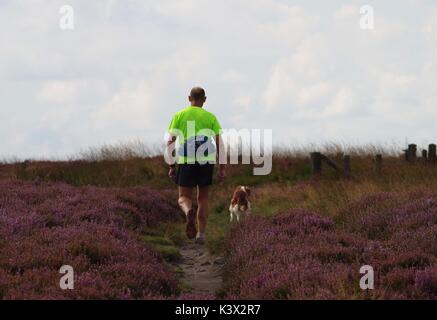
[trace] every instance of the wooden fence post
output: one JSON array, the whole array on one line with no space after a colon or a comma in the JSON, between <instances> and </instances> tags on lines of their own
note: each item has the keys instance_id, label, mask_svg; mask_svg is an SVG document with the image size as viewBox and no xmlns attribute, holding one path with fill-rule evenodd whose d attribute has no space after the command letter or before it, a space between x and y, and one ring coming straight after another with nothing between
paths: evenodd
<instances>
[{"instance_id":1,"label":"wooden fence post","mask_svg":"<svg viewBox=\"0 0 437 320\"><path fill-rule=\"evenodd\" d=\"M429 162L434 163L436 163L437 161L437 148L436 144L430 144L429 147L428 152L428 156Z\"/></svg>"},{"instance_id":2,"label":"wooden fence post","mask_svg":"<svg viewBox=\"0 0 437 320\"><path fill-rule=\"evenodd\" d=\"M412 163L416 161L417 157L417 145L415 144L410 144L409 146L408 144L408 149L406 151L406 159L407 161Z\"/></svg>"},{"instance_id":3,"label":"wooden fence post","mask_svg":"<svg viewBox=\"0 0 437 320\"><path fill-rule=\"evenodd\" d=\"M377 173L381 173L382 169L382 156L381 154L377 154L375 157L375 170Z\"/></svg>"},{"instance_id":4,"label":"wooden fence post","mask_svg":"<svg viewBox=\"0 0 437 320\"><path fill-rule=\"evenodd\" d=\"M427 161L428 155L428 151L425 149L423 149L422 152L422 161L425 162Z\"/></svg>"},{"instance_id":5,"label":"wooden fence post","mask_svg":"<svg viewBox=\"0 0 437 320\"><path fill-rule=\"evenodd\" d=\"M322 171L322 156L320 152L313 152L310 154L311 158L311 169L312 175L321 175Z\"/></svg>"},{"instance_id":6,"label":"wooden fence post","mask_svg":"<svg viewBox=\"0 0 437 320\"><path fill-rule=\"evenodd\" d=\"M343 158L343 166L344 172L346 176L350 176L351 172L351 157L348 155L344 155Z\"/></svg>"}]
</instances>

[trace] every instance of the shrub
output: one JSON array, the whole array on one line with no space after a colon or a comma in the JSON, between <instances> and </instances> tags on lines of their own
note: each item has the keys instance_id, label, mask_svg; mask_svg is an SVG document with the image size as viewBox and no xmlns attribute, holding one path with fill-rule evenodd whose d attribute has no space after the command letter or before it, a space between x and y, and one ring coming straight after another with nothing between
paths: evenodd
<instances>
[{"instance_id":1,"label":"shrub","mask_svg":"<svg viewBox=\"0 0 437 320\"><path fill-rule=\"evenodd\" d=\"M163 264L161 260L149 245L140 240L138 233L142 228L154 226L160 222L176 220L178 216L173 207L156 193L146 188L120 189L104 189L93 187L76 188L62 184L40 184L11 181L0 181L0 187L3 191L0 195L0 298L7 299L153 299L172 296L178 293L178 283L175 277ZM59 280L61 276L58 271L62 265L72 265L75 272L75 289L64 291L59 288Z\"/></svg>"},{"instance_id":2,"label":"shrub","mask_svg":"<svg viewBox=\"0 0 437 320\"><path fill-rule=\"evenodd\" d=\"M280 214L272 218L251 218L233 228L227 240L227 251L229 256L225 271L225 290L228 298L235 299L379 299L436 299L437 233L437 195L424 195L415 201L404 202L405 194L388 194L384 193L351 203L341 211L344 216L339 218L336 224L331 220L305 210L294 210ZM359 288L359 270L362 265L371 265L375 272L375 290L364 292ZM346 216L351 207L357 209ZM375 197L385 203L374 202ZM396 196L403 197L396 201Z\"/></svg>"}]
</instances>

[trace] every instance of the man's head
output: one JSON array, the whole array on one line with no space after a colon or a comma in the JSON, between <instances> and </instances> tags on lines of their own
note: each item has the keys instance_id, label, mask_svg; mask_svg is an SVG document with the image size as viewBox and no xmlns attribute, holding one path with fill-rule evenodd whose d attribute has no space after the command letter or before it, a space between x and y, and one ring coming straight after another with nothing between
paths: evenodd
<instances>
[{"instance_id":1,"label":"man's head","mask_svg":"<svg viewBox=\"0 0 437 320\"><path fill-rule=\"evenodd\" d=\"M193 87L191 91L189 97L189 101L190 101L192 106L195 106L202 107L206 100L205 90L203 88L199 87Z\"/></svg>"}]
</instances>

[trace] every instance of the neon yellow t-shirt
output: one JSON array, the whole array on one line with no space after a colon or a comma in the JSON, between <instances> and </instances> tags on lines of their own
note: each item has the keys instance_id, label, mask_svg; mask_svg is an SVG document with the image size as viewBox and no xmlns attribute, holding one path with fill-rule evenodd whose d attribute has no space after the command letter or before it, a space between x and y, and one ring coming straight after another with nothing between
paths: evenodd
<instances>
[{"instance_id":1,"label":"neon yellow t-shirt","mask_svg":"<svg viewBox=\"0 0 437 320\"><path fill-rule=\"evenodd\" d=\"M196 156L192 156L186 153L182 155L179 151L185 144L197 137L206 137L210 142L214 142L214 137L221 133L221 127L215 115L200 107L193 106L189 106L174 115L168 129L169 133L178 137L178 142L179 148L175 150L178 155L178 163L191 163L196 161L215 161L216 153L214 148L213 152L207 152L207 155L199 155L201 152Z\"/></svg>"}]
</instances>

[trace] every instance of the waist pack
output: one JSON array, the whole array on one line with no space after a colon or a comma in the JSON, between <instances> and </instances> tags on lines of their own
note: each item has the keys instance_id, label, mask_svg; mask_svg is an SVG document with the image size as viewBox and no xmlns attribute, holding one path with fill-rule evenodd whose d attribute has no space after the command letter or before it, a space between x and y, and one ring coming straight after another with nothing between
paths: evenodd
<instances>
[{"instance_id":1,"label":"waist pack","mask_svg":"<svg viewBox=\"0 0 437 320\"><path fill-rule=\"evenodd\" d=\"M213 143L208 137L204 136L195 136L188 139L184 144L180 146L178 152L179 156L188 157L195 157L196 155L205 157L212 153L216 151Z\"/></svg>"}]
</instances>

